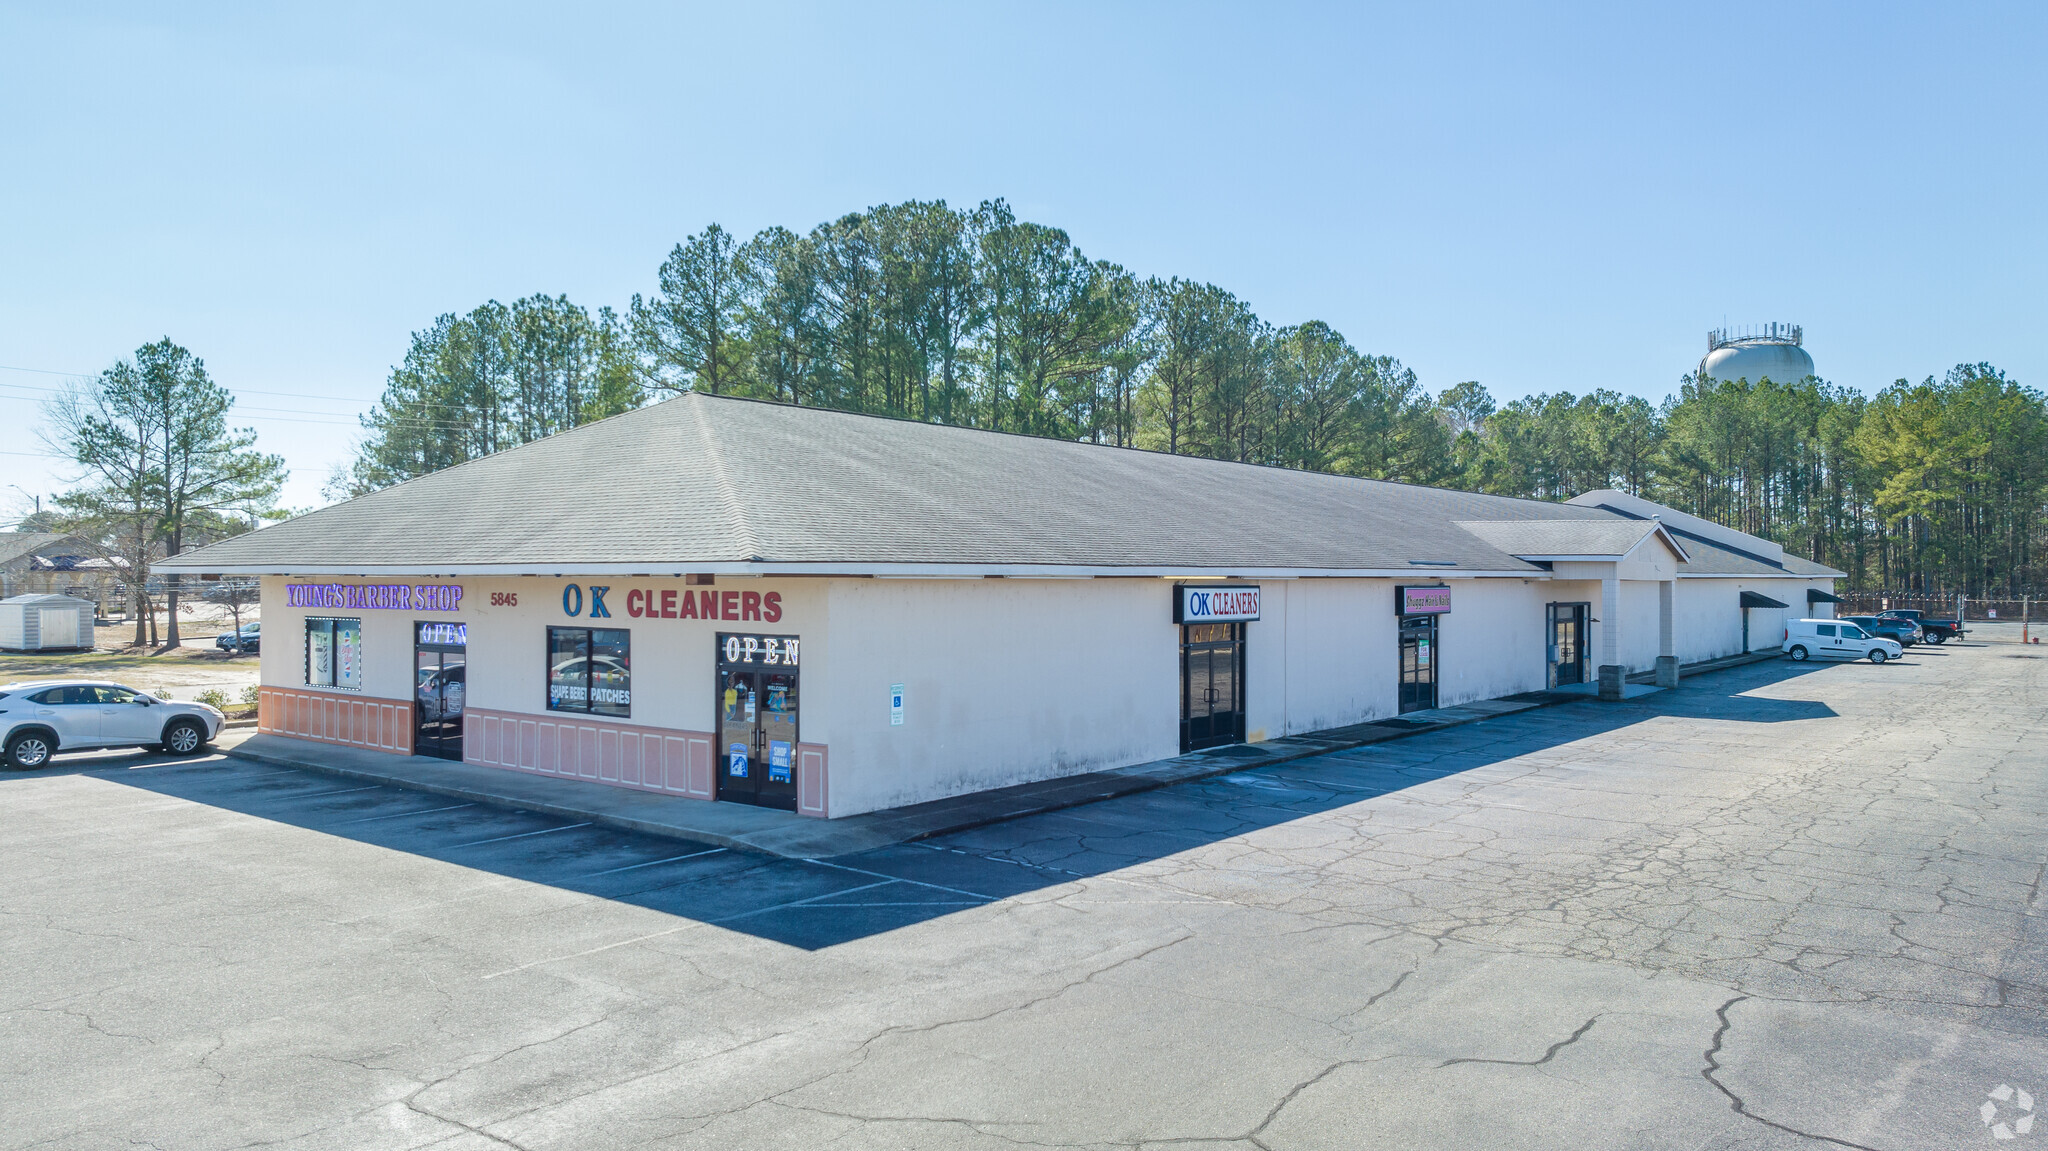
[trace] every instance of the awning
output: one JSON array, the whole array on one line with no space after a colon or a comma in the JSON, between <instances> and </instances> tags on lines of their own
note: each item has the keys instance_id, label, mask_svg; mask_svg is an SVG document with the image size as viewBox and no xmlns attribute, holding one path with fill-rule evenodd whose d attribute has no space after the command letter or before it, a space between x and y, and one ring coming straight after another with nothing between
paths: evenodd
<instances>
[{"instance_id":1,"label":"awning","mask_svg":"<svg viewBox=\"0 0 2048 1151\"><path fill-rule=\"evenodd\" d=\"M1845 602L1842 598L1831 593L1817 589L1808 588L1806 596L1808 604L1821 603L1841 603Z\"/></svg>"},{"instance_id":2,"label":"awning","mask_svg":"<svg viewBox=\"0 0 2048 1151\"><path fill-rule=\"evenodd\" d=\"M1754 608L1764 608L1783 609L1789 605L1758 593L1743 590L1740 594L1740 606L1745 609Z\"/></svg>"}]
</instances>

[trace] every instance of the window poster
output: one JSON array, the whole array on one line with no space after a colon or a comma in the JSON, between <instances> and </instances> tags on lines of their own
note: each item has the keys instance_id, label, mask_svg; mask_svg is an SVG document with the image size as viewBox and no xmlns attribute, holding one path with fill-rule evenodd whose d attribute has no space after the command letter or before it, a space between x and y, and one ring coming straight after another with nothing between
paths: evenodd
<instances>
[{"instance_id":1,"label":"window poster","mask_svg":"<svg viewBox=\"0 0 2048 1151\"><path fill-rule=\"evenodd\" d=\"M362 632L360 620L337 620L335 626L334 650L335 670L335 686L360 690L362 674Z\"/></svg>"},{"instance_id":2,"label":"window poster","mask_svg":"<svg viewBox=\"0 0 2048 1151\"><path fill-rule=\"evenodd\" d=\"M558 628L548 628L549 639L547 707L552 710L624 717L630 715L631 687L629 633L621 629Z\"/></svg>"},{"instance_id":3,"label":"window poster","mask_svg":"<svg viewBox=\"0 0 2048 1151\"><path fill-rule=\"evenodd\" d=\"M305 682L309 685L359 690L362 686L363 662L362 628L360 619L307 618L305 622L306 638Z\"/></svg>"},{"instance_id":4,"label":"window poster","mask_svg":"<svg viewBox=\"0 0 2048 1151\"><path fill-rule=\"evenodd\" d=\"M330 685L334 682L332 632L327 620L309 620L307 631L307 671L306 682L311 685Z\"/></svg>"}]
</instances>

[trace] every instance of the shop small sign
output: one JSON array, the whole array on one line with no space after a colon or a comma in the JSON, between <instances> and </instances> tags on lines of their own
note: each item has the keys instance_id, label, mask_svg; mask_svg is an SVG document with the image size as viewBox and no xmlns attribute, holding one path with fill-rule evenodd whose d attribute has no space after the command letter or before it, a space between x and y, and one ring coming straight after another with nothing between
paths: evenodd
<instances>
[{"instance_id":1,"label":"shop small sign","mask_svg":"<svg viewBox=\"0 0 2048 1151\"><path fill-rule=\"evenodd\" d=\"M1197 586L1187 585L1176 588L1174 622L1186 624L1217 622L1254 622L1260 618L1260 590L1259 586L1219 585Z\"/></svg>"},{"instance_id":2,"label":"shop small sign","mask_svg":"<svg viewBox=\"0 0 2048 1151\"><path fill-rule=\"evenodd\" d=\"M466 623L432 622L420 622L417 628L417 644L425 646L466 646Z\"/></svg>"},{"instance_id":3,"label":"shop small sign","mask_svg":"<svg viewBox=\"0 0 2048 1151\"><path fill-rule=\"evenodd\" d=\"M415 585L319 584L304 583L286 585L288 607L358 610L458 611L463 592L461 585Z\"/></svg>"},{"instance_id":4,"label":"shop small sign","mask_svg":"<svg viewBox=\"0 0 2048 1151\"><path fill-rule=\"evenodd\" d=\"M1407 615L1448 614L1451 610L1451 588L1444 586L1397 586L1397 615Z\"/></svg>"},{"instance_id":5,"label":"shop small sign","mask_svg":"<svg viewBox=\"0 0 2048 1151\"><path fill-rule=\"evenodd\" d=\"M717 637L717 650L721 664L731 666L768 666L797 667L799 660L799 638L795 636L778 636L720 633Z\"/></svg>"}]
</instances>

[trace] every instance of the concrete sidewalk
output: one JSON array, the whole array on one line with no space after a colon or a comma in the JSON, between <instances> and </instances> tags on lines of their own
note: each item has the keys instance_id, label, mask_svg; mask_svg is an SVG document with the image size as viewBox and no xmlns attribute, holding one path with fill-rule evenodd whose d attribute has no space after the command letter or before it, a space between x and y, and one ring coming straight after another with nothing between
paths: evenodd
<instances>
[{"instance_id":1,"label":"concrete sidewalk","mask_svg":"<svg viewBox=\"0 0 2048 1151\"><path fill-rule=\"evenodd\" d=\"M407 757L256 733L224 732L217 746L228 755L504 807L531 811L695 842L792 858L824 858L917 840L1251 768L1262 767L1587 698L1569 691L1542 691L1421 712L1253 744L1230 745L1151 762L968 794L911 806L828 820L742 804L710 802L415 756ZM1777 656L1774 651L1696 665L1700 672Z\"/></svg>"}]
</instances>

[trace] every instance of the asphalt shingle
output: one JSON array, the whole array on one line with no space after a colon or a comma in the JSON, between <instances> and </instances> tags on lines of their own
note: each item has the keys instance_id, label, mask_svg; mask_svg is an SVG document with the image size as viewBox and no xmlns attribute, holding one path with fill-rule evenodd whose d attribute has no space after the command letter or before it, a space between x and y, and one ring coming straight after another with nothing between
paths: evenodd
<instances>
[{"instance_id":1,"label":"asphalt shingle","mask_svg":"<svg viewBox=\"0 0 2048 1151\"><path fill-rule=\"evenodd\" d=\"M455 574L487 567L546 572L583 564L644 565L649 572L688 570L692 564L915 565L1023 565L1090 569L1418 570L1540 571L1458 525L1458 520L1568 522L1632 531L1635 522L1606 510L1116 448L715 396L690 394L424 477L157 563L158 570L328 572L406 568Z\"/></svg>"}]
</instances>

